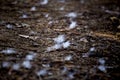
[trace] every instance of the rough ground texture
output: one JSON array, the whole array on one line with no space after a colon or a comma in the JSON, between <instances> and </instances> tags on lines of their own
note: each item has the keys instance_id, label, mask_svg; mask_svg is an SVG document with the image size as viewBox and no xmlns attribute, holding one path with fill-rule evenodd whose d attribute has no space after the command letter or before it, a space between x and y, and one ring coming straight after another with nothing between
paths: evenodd
<instances>
[{"instance_id":1,"label":"rough ground texture","mask_svg":"<svg viewBox=\"0 0 120 80\"><path fill-rule=\"evenodd\" d=\"M109 0L103 1L105 0L88 0L90 1L84 0L51 0L45 5L41 5L42 0L0 0L0 80L119 80L120 74L120 58L119 60L120 54L120 13L119 0L113 0L109 1ZM70 41L71 45L67 48L63 48L51 51L47 51L47 48L55 44L53 39L59 35L65 35L66 41ZM73 29L68 29L71 22L71 18L64 16L71 12L75 12L78 16L72 20L77 22L77 26ZM25 56L32 52L34 55L36 52L35 58L29 61L31 65L31 68L26 68L22 65L25 60ZM3 50L9 49L10 48L15 49L16 52L12 54L4 54ZM20 68L15 71L12 66L16 63L18 63ZM99 59L104 59L105 63L101 64L99 61ZM29 11L34 6L36 7L36 11ZM105 70L102 71L99 67L101 65ZM22 18L23 14L27 15L27 18ZM6 66L4 64L6 61L10 64ZM41 75L36 73L41 70ZM71 57L70 59L66 60L66 57ZM62 6L64 10L60 10ZM94 50L92 51L89 50L94 48Z\"/></svg>"}]
</instances>

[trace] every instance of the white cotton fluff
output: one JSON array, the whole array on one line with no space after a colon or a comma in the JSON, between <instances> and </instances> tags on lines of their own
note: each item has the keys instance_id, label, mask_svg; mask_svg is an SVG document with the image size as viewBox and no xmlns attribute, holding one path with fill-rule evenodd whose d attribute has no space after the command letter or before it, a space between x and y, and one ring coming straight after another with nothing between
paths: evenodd
<instances>
[{"instance_id":1,"label":"white cotton fluff","mask_svg":"<svg viewBox=\"0 0 120 80\"><path fill-rule=\"evenodd\" d=\"M12 29L13 27L13 25L9 24L8 24L5 26L9 29Z\"/></svg>"},{"instance_id":2,"label":"white cotton fluff","mask_svg":"<svg viewBox=\"0 0 120 80\"><path fill-rule=\"evenodd\" d=\"M36 73L38 77L39 76L44 76L48 73L46 69L43 69L41 70Z\"/></svg>"},{"instance_id":3,"label":"white cotton fluff","mask_svg":"<svg viewBox=\"0 0 120 80\"><path fill-rule=\"evenodd\" d=\"M64 7L60 7L60 9L59 10L63 11L64 9Z\"/></svg>"},{"instance_id":4,"label":"white cotton fluff","mask_svg":"<svg viewBox=\"0 0 120 80\"><path fill-rule=\"evenodd\" d=\"M8 54L13 54L17 52L12 48L7 48L6 50L2 50L1 53Z\"/></svg>"},{"instance_id":5,"label":"white cotton fluff","mask_svg":"<svg viewBox=\"0 0 120 80\"><path fill-rule=\"evenodd\" d=\"M49 52L53 50L52 47L47 47L47 52Z\"/></svg>"},{"instance_id":6,"label":"white cotton fluff","mask_svg":"<svg viewBox=\"0 0 120 80\"><path fill-rule=\"evenodd\" d=\"M50 26L53 22L54 21L49 21L48 23Z\"/></svg>"},{"instance_id":7,"label":"white cotton fluff","mask_svg":"<svg viewBox=\"0 0 120 80\"><path fill-rule=\"evenodd\" d=\"M27 18L29 17L25 14L24 14L20 17L23 18Z\"/></svg>"},{"instance_id":8,"label":"white cotton fluff","mask_svg":"<svg viewBox=\"0 0 120 80\"><path fill-rule=\"evenodd\" d=\"M34 6L32 7L31 7L30 11L36 11L36 7Z\"/></svg>"},{"instance_id":9,"label":"white cotton fluff","mask_svg":"<svg viewBox=\"0 0 120 80\"><path fill-rule=\"evenodd\" d=\"M81 42L83 42L87 43L89 41L87 39L83 37L83 38L80 39Z\"/></svg>"},{"instance_id":10,"label":"white cotton fluff","mask_svg":"<svg viewBox=\"0 0 120 80\"><path fill-rule=\"evenodd\" d=\"M28 60L33 60L34 56L35 55L30 54L28 55L27 55L25 59Z\"/></svg>"},{"instance_id":11,"label":"white cotton fluff","mask_svg":"<svg viewBox=\"0 0 120 80\"><path fill-rule=\"evenodd\" d=\"M19 70L20 66L20 64L18 63L14 64L13 63L12 69L15 70Z\"/></svg>"},{"instance_id":12,"label":"white cotton fluff","mask_svg":"<svg viewBox=\"0 0 120 80\"><path fill-rule=\"evenodd\" d=\"M30 31L29 34L32 35L36 35L38 33L34 31Z\"/></svg>"},{"instance_id":13,"label":"white cotton fluff","mask_svg":"<svg viewBox=\"0 0 120 80\"><path fill-rule=\"evenodd\" d=\"M48 16L49 18L49 14L45 14L46 19Z\"/></svg>"},{"instance_id":14,"label":"white cotton fluff","mask_svg":"<svg viewBox=\"0 0 120 80\"><path fill-rule=\"evenodd\" d=\"M53 46L51 47L56 50L62 48L62 45L60 44L56 44Z\"/></svg>"},{"instance_id":15,"label":"white cotton fluff","mask_svg":"<svg viewBox=\"0 0 120 80\"><path fill-rule=\"evenodd\" d=\"M69 73L68 76L68 77L71 79L69 80L74 79L74 74L73 73Z\"/></svg>"},{"instance_id":16,"label":"white cotton fluff","mask_svg":"<svg viewBox=\"0 0 120 80\"><path fill-rule=\"evenodd\" d=\"M71 57L73 56L70 55L66 56L64 60L67 61L69 61L73 58Z\"/></svg>"},{"instance_id":17,"label":"white cotton fluff","mask_svg":"<svg viewBox=\"0 0 120 80\"><path fill-rule=\"evenodd\" d=\"M68 13L66 16L72 18L76 18L77 17L77 13L73 12Z\"/></svg>"},{"instance_id":18,"label":"white cotton fluff","mask_svg":"<svg viewBox=\"0 0 120 80\"><path fill-rule=\"evenodd\" d=\"M6 68L10 67L11 64L10 63L5 61L5 62L2 63L2 67Z\"/></svg>"},{"instance_id":19,"label":"white cotton fluff","mask_svg":"<svg viewBox=\"0 0 120 80\"><path fill-rule=\"evenodd\" d=\"M50 64L42 64L43 67L45 67L49 68L50 66Z\"/></svg>"},{"instance_id":20,"label":"white cotton fluff","mask_svg":"<svg viewBox=\"0 0 120 80\"><path fill-rule=\"evenodd\" d=\"M85 53L81 56L84 57L89 57L89 54L87 53Z\"/></svg>"},{"instance_id":21,"label":"white cotton fluff","mask_svg":"<svg viewBox=\"0 0 120 80\"><path fill-rule=\"evenodd\" d=\"M26 68L30 69L32 66L30 62L31 61L25 60L27 61L23 61L22 66Z\"/></svg>"},{"instance_id":22,"label":"white cotton fluff","mask_svg":"<svg viewBox=\"0 0 120 80\"><path fill-rule=\"evenodd\" d=\"M25 59L28 60L33 60L35 56L35 54L28 54Z\"/></svg>"},{"instance_id":23,"label":"white cotton fluff","mask_svg":"<svg viewBox=\"0 0 120 80\"><path fill-rule=\"evenodd\" d=\"M25 14L24 14L19 18L27 18L29 17Z\"/></svg>"},{"instance_id":24,"label":"white cotton fluff","mask_svg":"<svg viewBox=\"0 0 120 80\"><path fill-rule=\"evenodd\" d=\"M39 4L44 5L48 4L48 0L44 0Z\"/></svg>"},{"instance_id":25,"label":"white cotton fluff","mask_svg":"<svg viewBox=\"0 0 120 80\"><path fill-rule=\"evenodd\" d=\"M106 67L103 65L99 65L98 68L100 71L105 72L106 72Z\"/></svg>"},{"instance_id":26,"label":"white cotton fluff","mask_svg":"<svg viewBox=\"0 0 120 80\"><path fill-rule=\"evenodd\" d=\"M65 41L67 42L62 43L63 48L68 48L70 45L70 41Z\"/></svg>"},{"instance_id":27,"label":"white cotton fluff","mask_svg":"<svg viewBox=\"0 0 120 80\"><path fill-rule=\"evenodd\" d=\"M52 46L47 48L48 53L50 51L57 50L62 48L62 45L60 44L56 44Z\"/></svg>"},{"instance_id":28,"label":"white cotton fluff","mask_svg":"<svg viewBox=\"0 0 120 80\"><path fill-rule=\"evenodd\" d=\"M53 39L55 43L59 43L57 44L64 42L65 40L65 35L59 35L59 36Z\"/></svg>"},{"instance_id":29,"label":"white cotton fluff","mask_svg":"<svg viewBox=\"0 0 120 80\"><path fill-rule=\"evenodd\" d=\"M65 74L68 70L68 68L64 66L61 70L61 74Z\"/></svg>"},{"instance_id":30,"label":"white cotton fluff","mask_svg":"<svg viewBox=\"0 0 120 80\"><path fill-rule=\"evenodd\" d=\"M72 21L70 25L69 24L69 29L72 29L76 27L77 23L78 22Z\"/></svg>"},{"instance_id":31,"label":"white cotton fluff","mask_svg":"<svg viewBox=\"0 0 120 80\"><path fill-rule=\"evenodd\" d=\"M97 61L102 65L106 64L105 63L105 60L102 58L101 58Z\"/></svg>"},{"instance_id":32,"label":"white cotton fluff","mask_svg":"<svg viewBox=\"0 0 120 80\"><path fill-rule=\"evenodd\" d=\"M89 51L91 52L95 51L95 47L91 47Z\"/></svg>"}]
</instances>

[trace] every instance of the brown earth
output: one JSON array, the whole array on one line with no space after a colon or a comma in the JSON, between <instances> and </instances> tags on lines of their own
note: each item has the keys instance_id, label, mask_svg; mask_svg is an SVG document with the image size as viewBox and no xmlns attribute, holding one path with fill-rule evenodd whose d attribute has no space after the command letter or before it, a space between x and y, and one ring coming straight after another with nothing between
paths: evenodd
<instances>
[{"instance_id":1,"label":"brown earth","mask_svg":"<svg viewBox=\"0 0 120 80\"><path fill-rule=\"evenodd\" d=\"M7 48L13 48L17 50L17 54L4 54L0 53L0 80L119 80L120 72L120 58L119 60L120 54L120 13L119 0L110 0L112 1L106 0L107 1L101 0L88 0L90 1L85 0L85 3L80 3L80 0L65 0L65 3L59 2L59 0L49 0L49 3L46 5L40 5L38 0L4 0L0 0L0 6L1 4L0 11L0 50L1 51ZM2 62L7 61L11 63L9 64L20 63L20 64L24 61L25 57L30 51L37 53L37 55L35 59L31 61L32 65L32 69L26 69L22 67L17 71L13 70L11 66L7 68L2 67ZM72 43L70 47L65 49L55 50L50 52L46 52L46 49L54 44L53 39L54 38L62 34L66 35L66 40L68 40ZM70 12L75 12L79 15L73 20L77 21L78 26L74 29L70 30L67 29L70 23L69 17L64 16ZM103 72L96 68L99 64L98 59L103 57L106 61L105 66L107 66L107 72ZM47 74L43 76L36 76L36 72L42 69L46 69L51 74ZM94 54L87 57L82 57L82 55L88 52L91 47L95 47L96 50L93 52ZM69 55L73 56L71 61L65 61L64 58ZM31 12L30 9L32 6L36 6L37 11ZM25 19L19 17L26 13L29 17ZM68 69L65 74L61 74L65 66ZM74 73L74 78L69 78L69 73ZM13 28L7 28L6 25L9 24L13 26ZM63 11L59 10L63 5L65 9ZM43 64L49 64L49 67L44 67ZM45 17L46 14L49 14L49 17ZM48 24L51 20L54 23ZM30 37L24 37L25 35Z\"/></svg>"}]
</instances>

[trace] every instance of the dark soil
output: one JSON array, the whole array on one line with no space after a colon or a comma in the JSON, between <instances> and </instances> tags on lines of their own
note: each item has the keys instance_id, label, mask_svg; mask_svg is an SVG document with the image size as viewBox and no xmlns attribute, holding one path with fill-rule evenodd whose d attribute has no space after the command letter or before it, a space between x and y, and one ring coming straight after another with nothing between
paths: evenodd
<instances>
[{"instance_id":1,"label":"dark soil","mask_svg":"<svg viewBox=\"0 0 120 80\"><path fill-rule=\"evenodd\" d=\"M120 74L120 18L120 13L119 0L105 0L107 1L101 0L83 0L86 3L80 3L81 0L66 0L64 2L60 2L60 0L50 0L47 5L42 5L38 4L42 1L36 0L0 0L0 76L0 80L119 80ZM57 37L57 36L62 34L66 35L66 42L68 39L71 43L70 47L63 49L56 50L48 52L46 51L48 47L52 46L54 43L53 38ZM25 60L25 56L31 51L37 54L34 60L31 61L32 67L31 69L27 69L21 66L19 70L13 70L11 64L18 63L23 64L21 63ZM70 23L70 19L64 15L71 12L75 12L79 15L75 18L73 20L77 22L77 28L70 30L67 29ZM106 72L100 71L97 67L101 64L97 61L101 58L105 59ZM13 48L18 52L15 54L3 54L1 51L8 48ZM36 72L43 69L47 69L47 74L39 76L36 75ZM87 53L92 46L96 49L87 58L82 56ZM11 66L6 68L1 65L6 61L9 62ZM65 56L72 55L72 60L66 61ZM37 10L35 11L30 11L31 6L36 6ZM28 18L19 18L24 14L28 15ZM9 24L12 25L12 28L8 28L5 26ZM62 72L65 68L67 69L63 75ZM59 10L63 6L65 10ZM48 24L51 20L54 23ZM49 65L49 68L42 65ZM20 35L26 35L30 37L26 37ZM73 78L69 77L72 73ZM44 16L49 13L48 17ZM80 40L83 39L85 40Z\"/></svg>"}]
</instances>

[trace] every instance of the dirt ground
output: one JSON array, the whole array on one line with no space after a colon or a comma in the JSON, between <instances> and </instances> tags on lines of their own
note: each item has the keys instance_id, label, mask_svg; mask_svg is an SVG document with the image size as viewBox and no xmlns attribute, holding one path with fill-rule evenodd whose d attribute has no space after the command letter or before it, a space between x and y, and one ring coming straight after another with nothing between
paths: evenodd
<instances>
[{"instance_id":1,"label":"dirt ground","mask_svg":"<svg viewBox=\"0 0 120 80\"><path fill-rule=\"evenodd\" d=\"M107 1L101 0L48 0L48 3L44 5L40 4L43 0L0 0L0 80L119 80L120 74L120 17L120 11L119 0L105 0ZM70 46L66 48L57 49L49 51L47 51L48 47L55 45L54 40L58 35L65 35L65 41L70 41ZM23 65L26 56L30 53L35 54L35 58L29 61L31 65L31 68L26 68ZM71 20L77 22L76 27L72 29L68 29L69 25L71 24ZM65 15L72 12L76 13L78 17L70 18ZM7 52L2 51L10 48L16 50L10 54L6 54ZM13 69L13 65L19 63L19 69ZM30 10L34 5L37 10ZM7 61L7 66L3 64ZM102 59L103 63L98 60ZM38 72L42 72L39 75ZM99 67L102 66L102 69Z\"/></svg>"}]
</instances>

